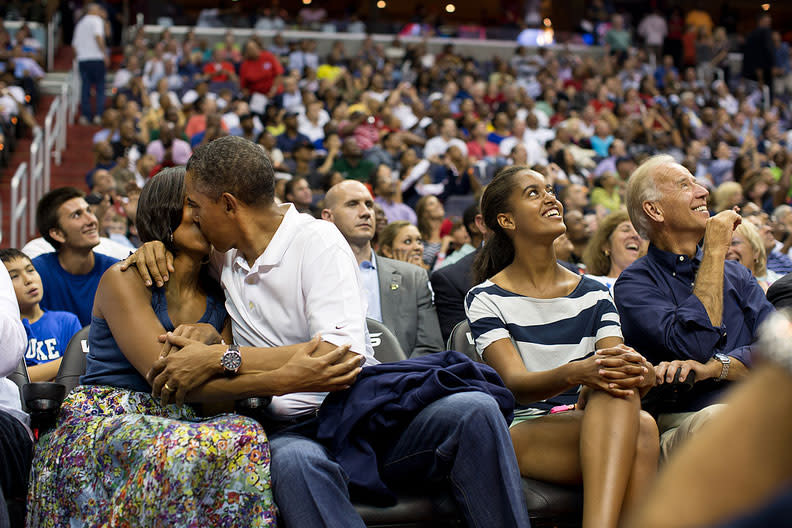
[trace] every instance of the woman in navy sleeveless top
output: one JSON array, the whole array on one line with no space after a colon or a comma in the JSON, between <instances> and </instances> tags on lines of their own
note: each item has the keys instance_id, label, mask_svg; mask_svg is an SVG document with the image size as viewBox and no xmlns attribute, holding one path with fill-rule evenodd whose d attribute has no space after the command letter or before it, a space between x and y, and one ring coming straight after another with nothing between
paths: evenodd
<instances>
[{"instance_id":1,"label":"woman in navy sleeveless top","mask_svg":"<svg viewBox=\"0 0 792 528\"><path fill-rule=\"evenodd\" d=\"M136 272L121 272L117 264L107 271L100 282L93 308L86 373L63 403L57 429L40 440L34 461L29 496L28 526L222 526L255 527L274 526L276 513L272 498L269 468L270 453L266 435L257 421L229 413L202 419L190 404L163 405L151 395L152 387L144 376L167 348L158 339L183 324L198 323L192 336L210 344L232 340L222 292L206 271L210 247L194 222L184 197L184 168L164 169L147 183L141 194L136 218L141 241L161 240L174 255L173 268L168 284L160 288L148 288ZM185 396L195 403L216 399L207 384ZM234 386L234 380L224 383L225 391Z\"/></svg>"}]
</instances>

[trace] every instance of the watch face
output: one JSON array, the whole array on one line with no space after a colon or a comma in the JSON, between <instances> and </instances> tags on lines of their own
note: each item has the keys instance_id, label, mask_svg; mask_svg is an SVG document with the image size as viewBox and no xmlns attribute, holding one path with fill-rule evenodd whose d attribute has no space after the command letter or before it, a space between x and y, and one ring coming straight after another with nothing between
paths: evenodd
<instances>
[{"instance_id":1,"label":"watch face","mask_svg":"<svg viewBox=\"0 0 792 528\"><path fill-rule=\"evenodd\" d=\"M238 352L232 351L227 351L223 356L221 362L223 366L226 370L234 372L238 370L241 365L241 356Z\"/></svg>"}]
</instances>

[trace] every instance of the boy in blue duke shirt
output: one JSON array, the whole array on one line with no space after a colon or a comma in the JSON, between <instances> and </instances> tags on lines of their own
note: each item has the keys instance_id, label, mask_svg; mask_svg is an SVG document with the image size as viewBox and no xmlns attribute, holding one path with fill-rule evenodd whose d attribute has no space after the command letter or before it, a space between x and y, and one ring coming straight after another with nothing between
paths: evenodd
<instances>
[{"instance_id":1,"label":"boy in blue duke shirt","mask_svg":"<svg viewBox=\"0 0 792 528\"><path fill-rule=\"evenodd\" d=\"M0 253L0 258L8 271L11 278L19 307L22 321L27 335L28 343L25 355L25 360L31 381L53 381L58 371L62 357L70 340L82 327L77 316L69 312L55 311L45 311L41 309L39 303L43 296L43 288L41 278L30 259L18 249L2 249Z\"/></svg>"}]
</instances>

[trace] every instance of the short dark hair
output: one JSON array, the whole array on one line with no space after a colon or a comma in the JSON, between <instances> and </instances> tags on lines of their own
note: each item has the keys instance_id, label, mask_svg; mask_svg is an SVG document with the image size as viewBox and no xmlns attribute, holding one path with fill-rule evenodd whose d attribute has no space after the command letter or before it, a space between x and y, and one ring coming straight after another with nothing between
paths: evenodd
<instances>
[{"instance_id":1,"label":"short dark hair","mask_svg":"<svg viewBox=\"0 0 792 528\"><path fill-rule=\"evenodd\" d=\"M161 241L171 253L176 254L177 250L173 240L173 232L179 227L183 215L184 203L184 183L185 169L181 166L164 168L148 181L142 189L137 208L136 225L141 242Z\"/></svg>"},{"instance_id":2,"label":"short dark hair","mask_svg":"<svg viewBox=\"0 0 792 528\"><path fill-rule=\"evenodd\" d=\"M8 263L14 260L21 259L25 259L33 264L30 257L17 248L8 248L6 249L0 249L0 260L4 263Z\"/></svg>"},{"instance_id":3,"label":"short dark hair","mask_svg":"<svg viewBox=\"0 0 792 528\"><path fill-rule=\"evenodd\" d=\"M271 160L261 146L243 138L234 136L225 136L195 149L187 164L186 169L190 174L198 190L214 201L219 200L223 193L228 192L238 200L246 204L268 204L274 202L274 172Z\"/></svg>"},{"instance_id":4,"label":"short dark hair","mask_svg":"<svg viewBox=\"0 0 792 528\"><path fill-rule=\"evenodd\" d=\"M465 209L463 213L462 220L464 227L471 239L479 233L471 232L470 224L475 225L475 218L479 213L480 209L478 201L477 201Z\"/></svg>"},{"instance_id":5,"label":"short dark hair","mask_svg":"<svg viewBox=\"0 0 792 528\"><path fill-rule=\"evenodd\" d=\"M75 198L85 198L85 193L77 188L68 186L55 189L45 194L38 202L36 212L36 220L37 228L44 239L54 247L56 251L60 249L61 243L51 237L50 232L51 229L60 229L58 210L63 203Z\"/></svg>"},{"instance_id":6,"label":"short dark hair","mask_svg":"<svg viewBox=\"0 0 792 528\"><path fill-rule=\"evenodd\" d=\"M308 181L304 176L294 176L289 180L287 181L284 187L284 197L294 193L294 188L297 184L299 182L303 180Z\"/></svg>"}]
</instances>

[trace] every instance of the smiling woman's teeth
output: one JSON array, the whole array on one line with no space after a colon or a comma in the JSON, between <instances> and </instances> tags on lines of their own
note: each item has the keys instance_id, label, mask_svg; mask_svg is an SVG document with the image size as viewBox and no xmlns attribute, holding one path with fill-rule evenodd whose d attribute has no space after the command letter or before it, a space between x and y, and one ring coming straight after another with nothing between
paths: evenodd
<instances>
[{"instance_id":1,"label":"smiling woman's teeth","mask_svg":"<svg viewBox=\"0 0 792 528\"><path fill-rule=\"evenodd\" d=\"M707 211L707 208L705 204L694 209L694 211L705 212Z\"/></svg>"}]
</instances>

